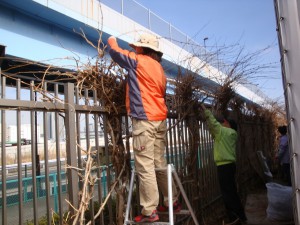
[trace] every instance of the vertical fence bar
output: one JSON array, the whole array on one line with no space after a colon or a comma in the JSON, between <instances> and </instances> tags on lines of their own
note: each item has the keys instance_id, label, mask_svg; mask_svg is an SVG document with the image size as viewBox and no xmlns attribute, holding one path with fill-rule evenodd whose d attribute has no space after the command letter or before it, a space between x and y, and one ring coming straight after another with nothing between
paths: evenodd
<instances>
[{"instance_id":1,"label":"vertical fence bar","mask_svg":"<svg viewBox=\"0 0 300 225\"><path fill-rule=\"evenodd\" d=\"M210 146L208 137L209 133L208 132L206 123L202 122L202 130L203 134L202 134L204 138L203 137L203 142L202 147L203 145L203 151L202 151L204 155L207 155L209 150L210 150ZM205 163L205 167L203 169L203 177L205 177L205 178L210 176L210 171L211 167L210 164L207 163L207 160ZM207 192L207 196L211 196L212 190L208 189L209 190L203 190ZM209 180L208 185L208 187L210 187L212 186L212 182L213 181ZM207 202L207 199L204 200Z\"/></svg>"},{"instance_id":2,"label":"vertical fence bar","mask_svg":"<svg viewBox=\"0 0 300 225\"><path fill-rule=\"evenodd\" d=\"M205 135L206 143L207 143L205 151L206 151L206 155L207 159L209 159L211 163L208 164L207 172L206 175L212 177L216 178L216 167L214 161L213 148L214 140L213 140L207 127L207 125L205 122L205 131L206 137ZM210 195L215 197L216 189L220 188L219 187L218 180L216 179L210 179L210 187L215 187L209 189L210 193L208 196L208 200Z\"/></svg>"},{"instance_id":3,"label":"vertical fence bar","mask_svg":"<svg viewBox=\"0 0 300 225\"><path fill-rule=\"evenodd\" d=\"M67 165L73 167L77 167L77 164L76 153L73 152L76 151L76 137L75 120L75 116L74 93L74 84L72 83L68 83L64 86L66 106L65 110L66 112L66 118L65 116L66 122L66 132L67 136L66 141L67 163ZM79 203L78 196L79 189L78 186L78 178L77 171L74 170L69 168L67 171L68 183L69 202L76 208L78 207L78 201ZM70 211L73 216L75 212L72 207L69 207L69 211Z\"/></svg>"},{"instance_id":4,"label":"vertical fence bar","mask_svg":"<svg viewBox=\"0 0 300 225\"><path fill-rule=\"evenodd\" d=\"M173 127L172 125L173 135L172 135L174 138L174 155L175 159L173 161L173 166L175 163L175 168L178 168L178 156L179 158L178 153L178 147L177 138L176 134L177 134L176 130L177 126L176 121L177 123L176 119L173 118L172 121L173 119Z\"/></svg>"},{"instance_id":5,"label":"vertical fence bar","mask_svg":"<svg viewBox=\"0 0 300 225\"><path fill-rule=\"evenodd\" d=\"M178 151L179 163L177 169L182 169L183 165L183 160L184 158L182 156L182 144L181 135L182 129L181 131L180 125L182 122L178 120L177 121L177 125L176 127L177 131L178 147Z\"/></svg>"},{"instance_id":6,"label":"vertical fence bar","mask_svg":"<svg viewBox=\"0 0 300 225\"><path fill-rule=\"evenodd\" d=\"M31 121L31 141L32 139L31 146L32 166L32 179L33 207L33 216L34 224L38 224L37 204L37 168L39 165L36 160L37 160L37 126L36 119L37 121L36 114L37 112L32 110L30 113ZM30 100L33 101L37 101L36 96L35 98L36 93L34 91L34 81L31 81L30 86Z\"/></svg>"},{"instance_id":7,"label":"vertical fence bar","mask_svg":"<svg viewBox=\"0 0 300 225\"><path fill-rule=\"evenodd\" d=\"M203 181L203 177L205 173L207 165L207 160L205 160L205 151L206 153L205 142L203 126L203 122L201 122L200 121L199 126L200 132L199 130L201 144L198 146L200 146L199 155L199 168L201 176L200 177L201 181Z\"/></svg>"},{"instance_id":8,"label":"vertical fence bar","mask_svg":"<svg viewBox=\"0 0 300 225\"><path fill-rule=\"evenodd\" d=\"M23 194L22 171L22 160L21 147L18 143L17 150L17 157L18 163L17 161L18 167L18 185L19 203L19 224L23 224ZM21 137L21 112L18 108L17 113L17 136L20 137ZM17 79L16 96L18 101L19 99L20 101L20 94L21 84L20 79Z\"/></svg>"},{"instance_id":9,"label":"vertical fence bar","mask_svg":"<svg viewBox=\"0 0 300 225\"><path fill-rule=\"evenodd\" d=\"M187 140L186 133L186 126L184 126L185 121L183 120L181 123L182 139L182 144L183 152L182 150L183 155L182 157L184 161L184 164L183 165L185 169L184 172L185 175L186 173L187 163L185 159L186 159L186 150L187 152L186 143L187 145L186 140Z\"/></svg>"},{"instance_id":10,"label":"vertical fence bar","mask_svg":"<svg viewBox=\"0 0 300 225\"><path fill-rule=\"evenodd\" d=\"M59 224L62 225L63 223L63 217L62 198L62 192L61 173L61 165L60 150L61 152L60 143L60 131L59 126L60 128L59 117L60 119L59 114L56 110L55 115L55 124L56 144L56 156L57 176L57 187L55 184L54 188L59 190L57 191L58 195L58 212L56 211L59 215ZM56 104L58 101L57 102L58 96L58 84L55 84L54 90L55 94L55 99L54 103Z\"/></svg>"},{"instance_id":11,"label":"vertical fence bar","mask_svg":"<svg viewBox=\"0 0 300 225\"><path fill-rule=\"evenodd\" d=\"M205 133L204 131L206 143L205 148L206 155L212 162L214 161L213 156L213 139L212 141L206 122L204 125ZM209 182L209 187L215 187L208 190L209 192L207 200L209 200L209 197L214 195L215 189L219 187L218 181L215 179L210 179ZM214 173L215 166L214 163L209 163L206 170L206 176L208 176L213 177Z\"/></svg>"},{"instance_id":12,"label":"vertical fence bar","mask_svg":"<svg viewBox=\"0 0 300 225\"><path fill-rule=\"evenodd\" d=\"M166 142L166 150L165 148L166 154L166 158L168 164L170 161L170 149L169 145L168 130L165 136ZM170 121L167 117L166 121L167 123L167 131L170 126Z\"/></svg>"},{"instance_id":13,"label":"vertical fence bar","mask_svg":"<svg viewBox=\"0 0 300 225\"><path fill-rule=\"evenodd\" d=\"M89 125L90 125L89 117L90 113L88 112L86 112L85 115L85 131L86 141L86 145L87 151L92 149L89 148L91 147L90 142L90 129ZM88 91L87 89L83 90L85 91L85 96L84 94L85 100L85 105L89 106L89 100Z\"/></svg>"},{"instance_id":14,"label":"vertical fence bar","mask_svg":"<svg viewBox=\"0 0 300 225\"><path fill-rule=\"evenodd\" d=\"M169 141L168 143L170 151L169 153L170 155L169 159L168 164L173 164L174 160L173 143L172 132L172 128L173 124L172 121L174 121L170 118L167 120L169 121L169 125L168 129L169 133Z\"/></svg>"},{"instance_id":15,"label":"vertical fence bar","mask_svg":"<svg viewBox=\"0 0 300 225\"><path fill-rule=\"evenodd\" d=\"M83 167L82 163L81 150L80 146L81 146L81 137L80 133L81 129L80 118L80 112L76 112L76 121L77 139L77 145L78 143L77 150L77 154L78 168L82 168ZM80 97L79 88L77 87L75 87L75 99L76 105L79 105ZM80 178L79 183L79 189L82 190L83 184L83 182ZM82 173L82 171L78 171L78 173Z\"/></svg>"},{"instance_id":16,"label":"vertical fence bar","mask_svg":"<svg viewBox=\"0 0 300 225\"><path fill-rule=\"evenodd\" d=\"M1 110L2 133L1 138L1 143L2 153L1 157L2 169L2 224L5 225L7 224L7 195L6 197L7 191L6 184L7 180L6 173L6 144L5 146L6 138L6 114L5 110ZM1 77L2 79L1 98L4 99L5 99L5 95L6 89L5 90L6 84L6 77Z\"/></svg>"},{"instance_id":17,"label":"vertical fence bar","mask_svg":"<svg viewBox=\"0 0 300 225\"><path fill-rule=\"evenodd\" d=\"M49 134L48 127L49 129L48 113L49 112L45 111L43 113L43 118L44 136L44 157L45 175L45 180L46 198L46 207L47 211L48 225L51 225L51 220L50 201L50 191L49 172L49 165L48 160L49 162L48 151L48 140ZM44 93L47 93L47 84L45 81L44 86Z\"/></svg>"}]
</instances>

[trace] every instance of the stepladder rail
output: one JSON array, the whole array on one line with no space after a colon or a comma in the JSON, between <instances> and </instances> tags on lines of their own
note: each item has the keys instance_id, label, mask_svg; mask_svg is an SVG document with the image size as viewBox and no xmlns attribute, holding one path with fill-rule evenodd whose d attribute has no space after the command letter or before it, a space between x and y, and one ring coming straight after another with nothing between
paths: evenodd
<instances>
[{"instance_id":1,"label":"stepladder rail","mask_svg":"<svg viewBox=\"0 0 300 225\"><path fill-rule=\"evenodd\" d=\"M167 167L163 168L156 168L155 171L163 171L167 170L168 186L168 200L169 206L173 206L172 195L172 178L174 178L174 181L177 185L183 198L188 209L186 210L180 210L180 212L173 213L173 207L168 207L168 212L158 212L158 214L162 214L169 215L169 221L167 222L158 221L154 222L136 222L132 220L129 219L129 212L131 208L131 204L133 188L135 179L135 176L137 172L133 167L132 171L129 189L128 198L126 209L124 224L125 225L129 224L158 225L174 225L174 215L179 215L177 216L184 215L189 217L191 216L193 220L195 225L199 225L199 224L188 199L180 180L174 167L172 164L168 164Z\"/></svg>"}]
</instances>

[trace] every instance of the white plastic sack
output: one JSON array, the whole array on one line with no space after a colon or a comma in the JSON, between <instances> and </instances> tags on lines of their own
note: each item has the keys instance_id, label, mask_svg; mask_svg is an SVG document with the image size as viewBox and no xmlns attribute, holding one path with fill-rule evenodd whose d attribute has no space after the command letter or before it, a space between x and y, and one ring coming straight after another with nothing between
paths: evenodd
<instances>
[{"instance_id":1,"label":"white plastic sack","mask_svg":"<svg viewBox=\"0 0 300 225\"><path fill-rule=\"evenodd\" d=\"M276 220L281 221L286 220L284 221L289 221L293 220L293 216L292 197L292 187L288 186L284 186L276 183L268 183L266 184L267 190L268 203L267 212L267 218L270 220Z\"/></svg>"}]
</instances>

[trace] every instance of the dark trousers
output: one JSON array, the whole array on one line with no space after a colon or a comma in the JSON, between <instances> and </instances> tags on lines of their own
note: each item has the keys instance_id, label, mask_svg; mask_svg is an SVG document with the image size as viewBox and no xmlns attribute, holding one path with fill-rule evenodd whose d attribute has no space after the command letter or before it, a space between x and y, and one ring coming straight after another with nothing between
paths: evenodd
<instances>
[{"instance_id":1,"label":"dark trousers","mask_svg":"<svg viewBox=\"0 0 300 225\"><path fill-rule=\"evenodd\" d=\"M290 164L288 163L283 163L282 166L282 171L284 180L286 180L288 184L288 186L291 186L291 179L290 168Z\"/></svg>"},{"instance_id":2,"label":"dark trousers","mask_svg":"<svg viewBox=\"0 0 300 225\"><path fill-rule=\"evenodd\" d=\"M233 221L239 218L243 221L247 220L244 210L244 208L242 204L239 196L237 192L236 181L235 179L236 167L235 163L232 163L223 165L217 167L219 183L221 191L227 213L227 215L230 221Z\"/></svg>"}]
</instances>

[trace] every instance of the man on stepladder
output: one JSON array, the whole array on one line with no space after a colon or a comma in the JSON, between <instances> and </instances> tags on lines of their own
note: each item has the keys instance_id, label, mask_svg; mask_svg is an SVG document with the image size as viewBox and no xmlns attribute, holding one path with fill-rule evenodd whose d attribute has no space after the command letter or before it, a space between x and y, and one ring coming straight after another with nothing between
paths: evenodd
<instances>
[{"instance_id":1,"label":"man on stepladder","mask_svg":"<svg viewBox=\"0 0 300 225\"><path fill-rule=\"evenodd\" d=\"M164 155L166 144L166 136L167 126L166 122L167 114L167 108L165 103L166 79L163 69L160 63L163 55L159 48L159 42L157 37L146 33L141 35L138 41L129 45L136 51L134 52L119 48L116 38L112 36L107 40L110 47L109 53L112 59L128 72L126 91L126 106L128 114L132 120L133 149L134 153L135 167L139 177L140 203L143 208L141 214L134 218L134 222L151 222L158 221L159 218L156 210L164 211L168 211L168 194L167 171L163 170L154 171L155 169L166 168L167 164ZM172 198L174 212L181 211L181 206L177 201L177 191L173 184L173 200ZM162 192L164 205L158 208L159 198L159 193L158 188Z\"/></svg>"}]
</instances>

